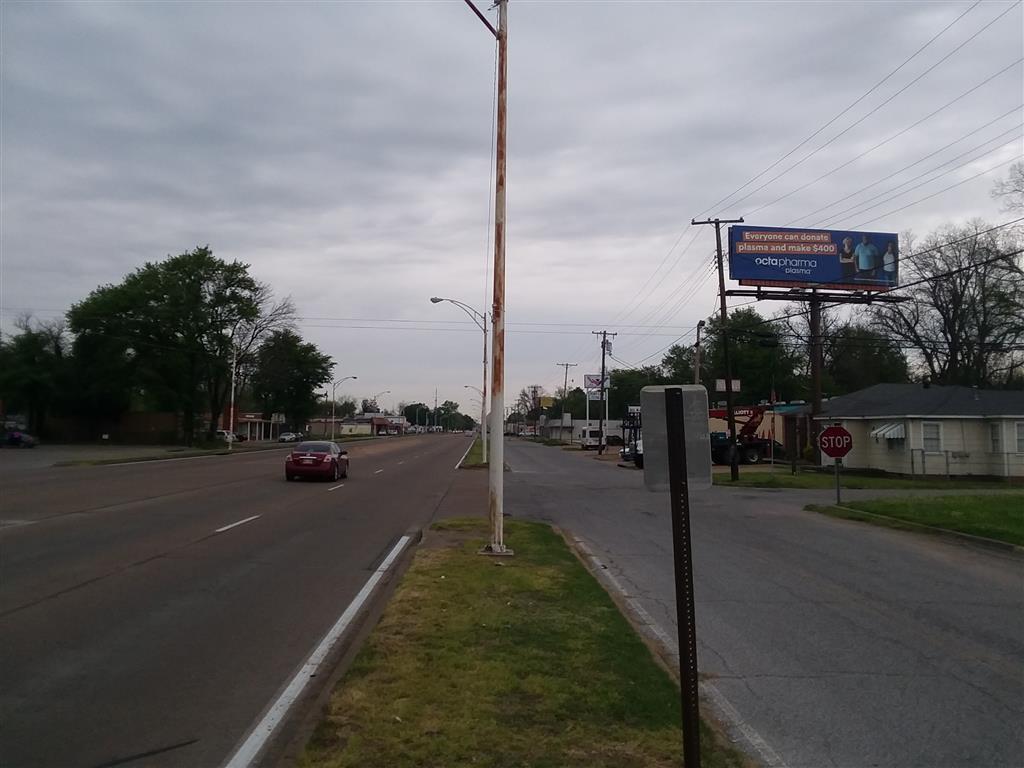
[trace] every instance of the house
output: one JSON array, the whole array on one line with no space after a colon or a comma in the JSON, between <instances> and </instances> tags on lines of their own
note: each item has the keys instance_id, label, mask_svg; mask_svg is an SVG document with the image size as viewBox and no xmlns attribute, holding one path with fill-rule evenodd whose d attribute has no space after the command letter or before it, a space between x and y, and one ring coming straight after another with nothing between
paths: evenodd
<instances>
[{"instance_id":1,"label":"house","mask_svg":"<svg viewBox=\"0 0 1024 768\"><path fill-rule=\"evenodd\" d=\"M822 404L822 412L815 421L844 426L853 436L853 448L842 461L845 467L878 470L911 475L983 476L1024 477L1024 390L983 390L972 387L882 383L850 394L829 399Z\"/></svg>"}]
</instances>

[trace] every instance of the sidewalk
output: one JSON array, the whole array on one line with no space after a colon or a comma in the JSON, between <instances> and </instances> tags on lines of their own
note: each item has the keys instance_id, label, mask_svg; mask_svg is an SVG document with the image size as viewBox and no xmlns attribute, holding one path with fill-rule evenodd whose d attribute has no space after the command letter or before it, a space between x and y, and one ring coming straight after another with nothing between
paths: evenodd
<instances>
[{"instance_id":1,"label":"sidewalk","mask_svg":"<svg viewBox=\"0 0 1024 768\"><path fill-rule=\"evenodd\" d=\"M1019 684L1024 655L1024 593L1020 590L1024 558L923 535L830 518L802 508L810 502L834 503L834 492L715 487L693 495L691 512L699 662L708 701L731 726L730 735L767 766L880 766L984 765L992 768L1024 765L1024 749L1016 723L1024 721L1024 691ZM553 522L584 543L646 616L650 633L677 652L671 524L668 496L644 491L642 473L579 458L556 449L525 444L507 448L506 509L512 516ZM936 494L940 491L843 491L844 498Z\"/></svg>"}]
</instances>

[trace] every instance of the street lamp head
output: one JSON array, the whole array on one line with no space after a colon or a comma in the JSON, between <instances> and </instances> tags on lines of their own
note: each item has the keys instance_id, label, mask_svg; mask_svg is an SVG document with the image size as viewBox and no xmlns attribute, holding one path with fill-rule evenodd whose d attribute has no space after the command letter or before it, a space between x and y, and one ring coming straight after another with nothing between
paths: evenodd
<instances>
[{"instance_id":1,"label":"street lamp head","mask_svg":"<svg viewBox=\"0 0 1024 768\"><path fill-rule=\"evenodd\" d=\"M431 297L430 300L433 303L439 303L443 301L444 299L437 297Z\"/></svg>"}]
</instances>

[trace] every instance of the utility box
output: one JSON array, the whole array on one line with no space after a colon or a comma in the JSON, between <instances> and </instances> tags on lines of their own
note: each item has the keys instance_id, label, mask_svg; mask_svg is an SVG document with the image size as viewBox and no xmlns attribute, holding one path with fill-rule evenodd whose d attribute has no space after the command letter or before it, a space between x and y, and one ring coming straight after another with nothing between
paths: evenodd
<instances>
[{"instance_id":1,"label":"utility box","mask_svg":"<svg viewBox=\"0 0 1024 768\"><path fill-rule=\"evenodd\" d=\"M682 389L683 414L682 425L685 430L685 471L689 488L693 490L706 490L712 486L712 468L708 414L708 396L705 387L697 385L660 385L644 387L641 392L641 409L643 428L643 466L645 487L652 492L665 492L669 490L669 473L670 467L665 392L669 389Z\"/></svg>"}]
</instances>

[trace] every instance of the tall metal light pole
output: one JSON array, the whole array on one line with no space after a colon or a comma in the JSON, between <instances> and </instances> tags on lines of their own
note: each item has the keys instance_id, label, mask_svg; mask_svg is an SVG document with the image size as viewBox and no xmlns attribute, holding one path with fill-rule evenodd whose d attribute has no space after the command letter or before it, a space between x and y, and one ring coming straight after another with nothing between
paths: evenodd
<instances>
[{"instance_id":1,"label":"tall metal light pole","mask_svg":"<svg viewBox=\"0 0 1024 768\"><path fill-rule=\"evenodd\" d=\"M503 424L504 402L504 320L505 284L506 204L507 67L507 0L496 0L499 21L497 30L470 0L464 1L497 39L498 53L497 116L496 114L494 249L492 301L491 390L490 431L493 438L488 459L489 491L488 507L491 526L491 542L483 551L490 554L512 554L505 546L503 536L503 499L504 445Z\"/></svg>"},{"instance_id":2,"label":"tall metal light pole","mask_svg":"<svg viewBox=\"0 0 1024 768\"><path fill-rule=\"evenodd\" d=\"M483 335L483 387L481 391L481 425L482 447L482 461L486 462L488 458L488 451L487 422L486 418L487 410L487 372L488 368L487 351L487 315L460 301L448 298L436 297L431 297L430 301L435 304L443 302L449 302L466 312L482 331Z\"/></svg>"},{"instance_id":3,"label":"tall metal light pole","mask_svg":"<svg viewBox=\"0 0 1024 768\"><path fill-rule=\"evenodd\" d=\"M336 387L345 381L358 379L358 376L348 376L332 382L332 391L331 395L332 405L332 417L331 440L335 440L336 408Z\"/></svg>"}]
</instances>

